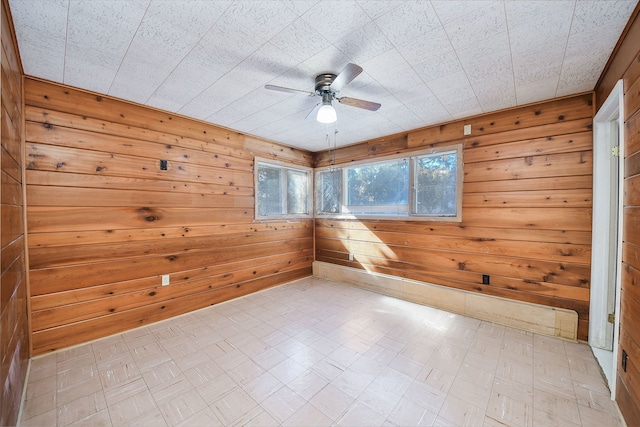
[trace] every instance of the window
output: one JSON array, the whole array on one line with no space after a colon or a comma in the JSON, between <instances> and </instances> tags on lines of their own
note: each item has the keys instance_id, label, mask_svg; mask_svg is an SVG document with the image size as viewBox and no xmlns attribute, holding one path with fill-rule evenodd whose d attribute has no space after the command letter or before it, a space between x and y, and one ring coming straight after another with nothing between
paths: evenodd
<instances>
[{"instance_id":1,"label":"window","mask_svg":"<svg viewBox=\"0 0 640 427\"><path fill-rule=\"evenodd\" d=\"M344 167L330 167L316 170L316 217L369 217L461 221L462 169L462 144L454 146L432 149L415 153L409 156L395 156L383 161L372 161L358 162Z\"/></svg>"},{"instance_id":2,"label":"window","mask_svg":"<svg viewBox=\"0 0 640 427\"><path fill-rule=\"evenodd\" d=\"M256 198L256 206L255 215L257 219L307 218L311 217L312 206L311 193L312 184L311 177L311 169L279 162L263 160L256 158L255 188Z\"/></svg>"}]
</instances>

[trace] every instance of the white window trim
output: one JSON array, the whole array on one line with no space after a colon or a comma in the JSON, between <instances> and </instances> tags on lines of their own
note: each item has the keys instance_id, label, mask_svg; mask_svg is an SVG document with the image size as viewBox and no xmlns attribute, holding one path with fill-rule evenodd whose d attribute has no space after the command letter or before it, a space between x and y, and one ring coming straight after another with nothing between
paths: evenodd
<instances>
[{"instance_id":1,"label":"white window trim","mask_svg":"<svg viewBox=\"0 0 640 427\"><path fill-rule=\"evenodd\" d=\"M405 158L410 160L409 194L408 211L407 215L395 214L384 215L376 214L354 214L349 212L349 205L341 205L342 213L322 213L314 209L314 217L332 219L360 219L383 220L416 221L462 222L462 201L464 173L463 168L463 144L459 143L410 152L387 156L383 156L372 159L363 160L342 164L322 167L314 170L314 181L316 174L333 169L344 169L356 166L386 162ZM443 153L457 151L457 185L456 216L443 216L416 214L411 213L414 208L416 194L413 158L433 154ZM342 201L345 202L347 181L343 176L343 182ZM314 203L316 200L316 190L314 187ZM366 207L363 209L370 209L374 207ZM316 208L319 203L315 203Z\"/></svg>"},{"instance_id":2,"label":"white window trim","mask_svg":"<svg viewBox=\"0 0 640 427\"><path fill-rule=\"evenodd\" d=\"M312 168L295 164L259 157L254 157L254 221L271 221L297 219L312 219L314 211L313 185L314 177L314 171ZM276 215L260 215L258 204L259 200L257 192L258 190L258 164L262 164L273 167L303 172L307 173L309 178L307 185L307 199L308 213L304 214L288 214L288 213Z\"/></svg>"}]
</instances>

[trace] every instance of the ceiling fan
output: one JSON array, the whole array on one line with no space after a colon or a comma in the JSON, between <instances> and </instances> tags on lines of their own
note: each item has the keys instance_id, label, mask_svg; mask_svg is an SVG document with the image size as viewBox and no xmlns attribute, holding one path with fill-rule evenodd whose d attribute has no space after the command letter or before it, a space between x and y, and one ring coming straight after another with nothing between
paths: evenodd
<instances>
[{"instance_id":1,"label":"ceiling fan","mask_svg":"<svg viewBox=\"0 0 640 427\"><path fill-rule=\"evenodd\" d=\"M364 70L361 67L352 63L348 63L341 72L337 75L330 73L319 74L315 79L315 92L308 91L272 85L265 85L265 89L294 93L303 93L309 96L320 96L322 99L307 116L308 119L315 116L317 120L322 123L334 123L337 119L336 112L331 101L336 100L342 104L372 111L378 110L381 106L381 104L354 98L346 97L338 97L337 94L342 88L348 84Z\"/></svg>"}]
</instances>

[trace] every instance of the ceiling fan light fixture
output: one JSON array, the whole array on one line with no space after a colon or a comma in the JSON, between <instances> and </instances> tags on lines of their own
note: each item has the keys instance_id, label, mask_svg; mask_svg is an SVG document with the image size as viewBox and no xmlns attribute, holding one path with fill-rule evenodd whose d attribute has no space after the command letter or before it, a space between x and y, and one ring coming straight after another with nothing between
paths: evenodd
<instances>
[{"instance_id":1,"label":"ceiling fan light fixture","mask_svg":"<svg viewBox=\"0 0 640 427\"><path fill-rule=\"evenodd\" d=\"M317 116L317 121L321 123L333 123L337 120L337 116L335 108L330 103L326 104L323 104L318 111Z\"/></svg>"}]
</instances>

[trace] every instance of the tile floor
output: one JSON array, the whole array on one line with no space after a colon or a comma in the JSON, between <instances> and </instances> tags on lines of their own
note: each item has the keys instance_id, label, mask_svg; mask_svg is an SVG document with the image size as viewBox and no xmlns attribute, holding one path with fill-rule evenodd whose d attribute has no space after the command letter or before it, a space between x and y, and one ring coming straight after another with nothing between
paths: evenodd
<instances>
[{"instance_id":1,"label":"tile floor","mask_svg":"<svg viewBox=\"0 0 640 427\"><path fill-rule=\"evenodd\" d=\"M263 426L460 426L622 426L589 346L529 333L441 311L316 278L306 278L293 283L33 360L31 367L21 426L197 426L240 425Z\"/></svg>"}]
</instances>

